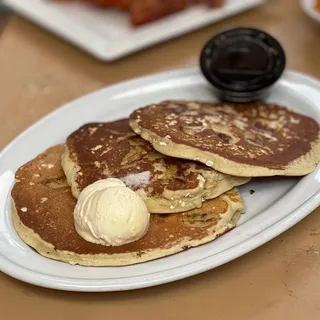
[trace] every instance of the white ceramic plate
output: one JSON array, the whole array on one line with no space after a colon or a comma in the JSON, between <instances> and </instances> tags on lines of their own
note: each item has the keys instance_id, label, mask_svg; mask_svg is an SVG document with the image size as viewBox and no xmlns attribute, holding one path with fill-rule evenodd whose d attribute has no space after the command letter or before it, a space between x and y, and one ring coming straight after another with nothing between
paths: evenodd
<instances>
[{"instance_id":1,"label":"white ceramic plate","mask_svg":"<svg viewBox=\"0 0 320 320\"><path fill-rule=\"evenodd\" d=\"M320 23L320 12L319 12L315 10L315 5L316 1L314 0L300 0L301 7L302 7L306 14L316 21Z\"/></svg>"},{"instance_id":2,"label":"white ceramic plate","mask_svg":"<svg viewBox=\"0 0 320 320\"><path fill-rule=\"evenodd\" d=\"M88 267L74 266L44 258L23 243L17 235L11 222L10 203L8 195L13 178L12 173L21 165L52 145L63 142L68 134L86 122L104 120L108 121L126 117L135 109L141 106L167 99L194 99L212 101L216 99L215 93L202 77L198 69L187 69L142 78L123 83L98 91L66 105L42 119L14 140L0 155L0 270L16 278L36 285L58 289L80 291L110 291L140 288L162 284L191 276L219 266L256 248L288 229L310 213L320 204L320 167L313 173L303 178L275 178L257 179L240 188L247 207L246 213L242 216L237 228L211 243L165 258L137 265L124 267ZM310 115L320 121L320 106L315 103L320 100L320 83L312 78L293 72L287 72L274 88L269 100L286 105L299 112ZM254 194L250 194L251 189L255 190Z\"/></svg>"},{"instance_id":3,"label":"white ceramic plate","mask_svg":"<svg viewBox=\"0 0 320 320\"><path fill-rule=\"evenodd\" d=\"M4 0L5 3L22 15L83 49L97 58L106 61L111 61L160 42L173 38L200 28L204 26L234 15L261 4L265 0L226 0L226 5L220 9L213 9L209 10L204 6L195 6L187 10L178 13L141 27L137 28L131 27L129 20L128 14L117 10L96 8L78 4L62 4L47 0Z\"/></svg>"}]
</instances>

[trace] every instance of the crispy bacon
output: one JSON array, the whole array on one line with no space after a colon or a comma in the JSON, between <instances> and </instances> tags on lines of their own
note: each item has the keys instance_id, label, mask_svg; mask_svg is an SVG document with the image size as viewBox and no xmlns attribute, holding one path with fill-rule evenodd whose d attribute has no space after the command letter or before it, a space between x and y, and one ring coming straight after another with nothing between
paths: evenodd
<instances>
[{"instance_id":1,"label":"crispy bacon","mask_svg":"<svg viewBox=\"0 0 320 320\"><path fill-rule=\"evenodd\" d=\"M196 3L204 4L210 7L220 7L224 4L225 0L194 0L191 2Z\"/></svg>"},{"instance_id":2,"label":"crispy bacon","mask_svg":"<svg viewBox=\"0 0 320 320\"><path fill-rule=\"evenodd\" d=\"M193 3L202 3L207 5L211 7L218 7L223 6L224 0L132 0L130 7L130 12L132 24L135 26L141 25L158 19L167 15L180 11L184 9L189 5Z\"/></svg>"},{"instance_id":3,"label":"crispy bacon","mask_svg":"<svg viewBox=\"0 0 320 320\"><path fill-rule=\"evenodd\" d=\"M87 0L87 2L94 3L92 4L103 6L116 7L122 9L129 9L130 4L131 0Z\"/></svg>"},{"instance_id":4,"label":"crispy bacon","mask_svg":"<svg viewBox=\"0 0 320 320\"><path fill-rule=\"evenodd\" d=\"M160 0L162 1L156 0L132 0L130 7L130 12L132 24L135 26L141 25L158 19L165 16L182 10L186 8L189 3L189 0Z\"/></svg>"},{"instance_id":5,"label":"crispy bacon","mask_svg":"<svg viewBox=\"0 0 320 320\"><path fill-rule=\"evenodd\" d=\"M135 26L137 26L156 20L160 18L183 10L190 5L197 3L204 4L210 7L218 7L222 6L225 0L82 0L93 4L108 7L114 7L129 11L132 24ZM82 1L80 0L54 0L57 1Z\"/></svg>"}]
</instances>

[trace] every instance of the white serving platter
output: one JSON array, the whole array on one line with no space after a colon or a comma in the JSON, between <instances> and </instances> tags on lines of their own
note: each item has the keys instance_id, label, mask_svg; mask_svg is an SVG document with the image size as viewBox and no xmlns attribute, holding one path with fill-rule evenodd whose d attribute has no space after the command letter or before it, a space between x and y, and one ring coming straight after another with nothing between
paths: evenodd
<instances>
[{"instance_id":1,"label":"white serving platter","mask_svg":"<svg viewBox=\"0 0 320 320\"><path fill-rule=\"evenodd\" d=\"M171 39L250 9L263 3L265 0L226 0L225 6L221 8L208 10L205 6L195 6L183 11L146 25L137 28L133 28L130 23L128 14L114 9L103 9L82 4L70 3L64 3L47 0L4 0L4 3L20 14L48 30L53 32L99 59L105 61L112 61L160 42Z\"/></svg>"},{"instance_id":2,"label":"white serving platter","mask_svg":"<svg viewBox=\"0 0 320 320\"><path fill-rule=\"evenodd\" d=\"M15 232L11 219L10 188L13 182L13 173L21 165L54 144L62 143L71 132L85 123L92 121L110 121L128 116L136 108L166 99L180 99L216 101L215 91L209 86L197 68L158 74L121 83L95 92L70 103L48 115L24 132L5 148L0 155L0 270L17 279L40 286L57 289L76 291L111 291L135 289L158 285L182 279L214 268L237 258L267 242L294 225L318 207L320 203L320 166L311 174L302 178L276 178L256 179L239 189L246 203L246 212L241 218L236 228L213 242L162 259L126 267L90 267L74 266L42 257L24 243ZM309 115L320 121L320 84L317 80L295 72L286 72L281 79L272 90L269 101L285 105L301 113ZM251 195L250 190L256 191Z\"/></svg>"}]
</instances>

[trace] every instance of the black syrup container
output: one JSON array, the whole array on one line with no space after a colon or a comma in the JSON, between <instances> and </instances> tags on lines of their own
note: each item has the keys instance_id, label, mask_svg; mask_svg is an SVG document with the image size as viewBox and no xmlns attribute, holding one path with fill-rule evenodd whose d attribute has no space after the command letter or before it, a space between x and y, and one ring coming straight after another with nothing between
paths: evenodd
<instances>
[{"instance_id":1,"label":"black syrup container","mask_svg":"<svg viewBox=\"0 0 320 320\"><path fill-rule=\"evenodd\" d=\"M268 93L270 87L281 77L286 65L286 56L283 48L279 42L272 36L261 30L250 28L235 28L216 35L207 42L202 50L200 58L200 65L202 73L211 84L218 90L219 98L224 101L243 103L258 101L263 99Z\"/></svg>"}]
</instances>

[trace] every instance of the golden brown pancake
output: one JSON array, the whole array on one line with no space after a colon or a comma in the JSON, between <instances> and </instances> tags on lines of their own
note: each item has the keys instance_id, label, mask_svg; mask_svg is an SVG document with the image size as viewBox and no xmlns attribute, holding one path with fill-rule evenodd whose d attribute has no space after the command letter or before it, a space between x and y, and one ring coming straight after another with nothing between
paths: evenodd
<instances>
[{"instance_id":1,"label":"golden brown pancake","mask_svg":"<svg viewBox=\"0 0 320 320\"><path fill-rule=\"evenodd\" d=\"M13 208L13 220L15 228L22 240L46 257L70 263L91 266L113 266L128 265L146 261L170 255L211 241L234 227L243 208L243 202L238 191L234 189L215 199L205 202L201 208L178 214L162 215L151 215L150 225L147 235L133 243L118 247L108 247L87 242L78 235L74 227L73 212L77 200L72 195L70 187L66 185L66 179L60 163L60 155L62 146L57 146L49 149L19 169L16 174L16 182L12 190Z\"/></svg>"},{"instance_id":2,"label":"golden brown pancake","mask_svg":"<svg viewBox=\"0 0 320 320\"><path fill-rule=\"evenodd\" d=\"M120 179L129 187L142 197L151 213L171 213L187 211L201 206L203 201L214 198L238 185L248 182L248 178L241 178L223 174L199 163L168 157L157 152L149 143L133 132L129 125L128 119L106 123L91 123L83 126L68 137L62 156L62 166L67 177L68 182L71 187L74 197L78 198L81 191L87 186L98 180L111 177Z\"/></svg>"},{"instance_id":3,"label":"golden brown pancake","mask_svg":"<svg viewBox=\"0 0 320 320\"><path fill-rule=\"evenodd\" d=\"M258 176L289 175L296 176L308 174L314 170L320 159L319 125L316 121L309 117L298 114L282 106L262 103L242 104L210 103L186 101L166 101L159 104L151 105L133 112L130 123L134 131L150 142L157 151L169 156L199 161L221 172L232 175L253 177Z\"/></svg>"}]
</instances>

